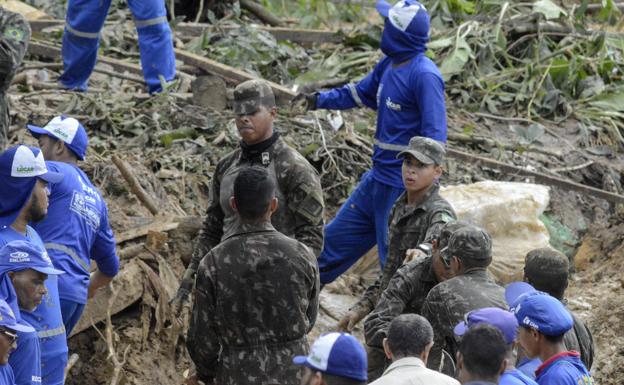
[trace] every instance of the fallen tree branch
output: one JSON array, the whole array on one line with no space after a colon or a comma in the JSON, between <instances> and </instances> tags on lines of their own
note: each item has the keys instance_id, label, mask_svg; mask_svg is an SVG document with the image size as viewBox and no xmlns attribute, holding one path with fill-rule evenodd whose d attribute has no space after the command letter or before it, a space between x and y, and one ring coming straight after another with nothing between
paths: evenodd
<instances>
[{"instance_id":1,"label":"fallen tree branch","mask_svg":"<svg viewBox=\"0 0 624 385\"><path fill-rule=\"evenodd\" d=\"M246 10L250 12L260 19L263 22L272 26L281 26L284 24L283 21L260 4L255 2L252 0L239 0L241 8Z\"/></svg>"},{"instance_id":2,"label":"fallen tree branch","mask_svg":"<svg viewBox=\"0 0 624 385\"><path fill-rule=\"evenodd\" d=\"M110 385L116 385L118 384L121 371L127 360L127 355L131 345L127 345L123 353L121 361L116 352L114 344L114 332L112 322L112 309L116 301L119 290L114 288L113 281L109 285L112 294L109 299L106 314L106 331L105 329L106 340L109 356L113 363L114 367L110 382Z\"/></svg>"},{"instance_id":3,"label":"fallen tree branch","mask_svg":"<svg viewBox=\"0 0 624 385\"><path fill-rule=\"evenodd\" d=\"M160 212L152 199L145 191L141 186L138 180L129 168L125 161L121 159L116 155L112 155L111 159L118 169L128 184L130 189L144 206L155 216Z\"/></svg>"}]
</instances>

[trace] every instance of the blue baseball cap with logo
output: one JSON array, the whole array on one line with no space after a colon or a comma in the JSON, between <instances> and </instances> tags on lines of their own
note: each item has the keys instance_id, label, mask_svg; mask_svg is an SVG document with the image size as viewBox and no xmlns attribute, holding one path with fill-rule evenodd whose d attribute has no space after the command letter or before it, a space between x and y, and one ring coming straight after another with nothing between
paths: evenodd
<instances>
[{"instance_id":1,"label":"blue baseball cap with logo","mask_svg":"<svg viewBox=\"0 0 624 385\"><path fill-rule=\"evenodd\" d=\"M63 174L55 172L48 171L42 152L39 148L22 145L18 145L10 148L0 154L0 198L0 228L6 227L12 224L15 220L24 206L28 201L35 186L37 178L49 183L59 183L63 178Z\"/></svg>"},{"instance_id":2,"label":"blue baseball cap with logo","mask_svg":"<svg viewBox=\"0 0 624 385\"><path fill-rule=\"evenodd\" d=\"M515 341L518 327L518 323L515 316L512 312L498 308L492 307L488 307L475 310L470 312L465 315L465 319L457 324L454 329L454 333L458 336L463 336L468 329L475 325L483 323L491 325L499 329L503 334L508 345L510 345Z\"/></svg>"},{"instance_id":3,"label":"blue baseball cap with logo","mask_svg":"<svg viewBox=\"0 0 624 385\"><path fill-rule=\"evenodd\" d=\"M348 333L343 333L333 332L322 335L312 345L309 356L296 356L293 360L294 364L306 366L314 370L329 374L334 376L343 377L359 381L367 381L367 358L366 351L358 340Z\"/></svg>"},{"instance_id":4,"label":"blue baseball cap with logo","mask_svg":"<svg viewBox=\"0 0 624 385\"><path fill-rule=\"evenodd\" d=\"M528 328L532 328L545 335L552 336L559 336L565 333L573 327L573 319L570 313L560 301L546 293L536 290L529 284L525 282L515 282L507 286L505 295L507 302L510 306L510 311L514 313L519 325Z\"/></svg>"},{"instance_id":5,"label":"blue baseball cap with logo","mask_svg":"<svg viewBox=\"0 0 624 385\"><path fill-rule=\"evenodd\" d=\"M36 137L40 135L47 135L56 139L63 141L70 150L77 156L79 160L84 160L88 145L88 137L85 129L81 123L75 118L63 116L57 116L48 122L44 127L40 127L32 125L27 125L28 130Z\"/></svg>"},{"instance_id":6,"label":"blue baseball cap with logo","mask_svg":"<svg viewBox=\"0 0 624 385\"><path fill-rule=\"evenodd\" d=\"M31 333L36 330L30 326L25 325L17 323L15 314L11 308L5 300L0 299L0 326L13 331L17 331L27 333Z\"/></svg>"},{"instance_id":7,"label":"blue baseball cap with logo","mask_svg":"<svg viewBox=\"0 0 624 385\"><path fill-rule=\"evenodd\" d=\"M56 269L48 255L47 251L28 241L17 240L7 243L0 251L0 271L19 271L27 269L32 269L41 273L51 275L57 275L64 274L64 271Z\"/></svg>"},{"instance_id":8,"label":"blue baseball cap with logo","mask_svg":"<svg viewBox=\"0 0 624 385\"><path fill-rule=\"evenodd\" d=\"M422 4L414 0L402 0L393 5L384 0L377 0L376 5L377 11L390 22L393 27L407 34L422 36L428 38L429 34L430 20L427 10Z\"/></svg>"}]
</instances>

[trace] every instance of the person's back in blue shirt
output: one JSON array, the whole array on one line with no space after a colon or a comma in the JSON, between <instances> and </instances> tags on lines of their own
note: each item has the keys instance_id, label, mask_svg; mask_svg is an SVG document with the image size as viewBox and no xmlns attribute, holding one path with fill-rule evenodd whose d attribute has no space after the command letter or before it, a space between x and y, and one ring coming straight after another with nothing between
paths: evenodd
<instances>
[{"instance_id":1,"label":"person's back in blue shirt","mask_svg":"<svg viewBox=\"0 0 624 385\"><path fill-rule=\"evenodd\" d=\"M0 385L15 385L15 380L13 372L11 366L7 364L8 365L0 365Z\"/></svg>"},{"instance_id":2,"label":"person's back in blue shirt","mask_svg":"<svg viewBox=\"0 0 624 385\"><path fill-rule=\"evenodd\" d=\"M513 369L511 370L507 370L500 376L498 385L537 385L537 383L533 380L517 369Z\"/></svg>"},{"instance_id":3,"label":"person's back in blue shirt","mask_svg":"<svg viewBox=\"0 0 624 385\"><path fill-rule=\"evenodd\" d=\"M536 382L540 385L593 385L594 382L589 373L580 359L580 353L573 351L566 351L552 357L543 363L536 371Z\"/></svg>"},{"instance_id":4,"label":"person's back in blue shirt","mask_svg":"<svg viewBox=\"0 0 624 385\"><path fill-rule=\"evenodd\" d=\"M67 356L68 350L65 329L63 325L58 294L58 280L56 275L50 275L45 282L47 293L42 303L32 312L20 311L22 319L37 330L41 355L41 369L42 385L62 385L64 380L64 369L67 362ZM29 241L45 250L43 243L37 233L28 225L25 234L21 234L10 227L0 229L0 248L13 240L22 240Z\"/></svg>"},{"instance_id":5,"label":"person's back in blue shirt","mask_svg":"<svg viewBox=\"0 0 624 385\"><path fill-rule=\"evenodd\" d=\"M516 366L516 368L528 377L534 380L535 378L535 372L542 362L539 358L535 358L531 359L524 357L519 362Z\"/></svg>"},{"instance_id":6,"label":"person's back in blue shirt","mask_svg":"<svg viewBox=\"0 0 624 385\"><path fill-rule=\"evenodd\" d=\"M48 213L45 219L32 226L42 238L55 267L67 273L59 276L59 293L62 309L73 309L67 311L63 310L63 318L68 333L78 320L87 301L87 296L90 280L90 259L94 259L100 272L110 277L116 276L119 268L119 262L115 250L115 240L108 219L108 211L104 200L83 171L75 165L62 162L46 162L47 168L65 175L62 182L50 185L50 191Z\"/></svg>"}]
</instances>

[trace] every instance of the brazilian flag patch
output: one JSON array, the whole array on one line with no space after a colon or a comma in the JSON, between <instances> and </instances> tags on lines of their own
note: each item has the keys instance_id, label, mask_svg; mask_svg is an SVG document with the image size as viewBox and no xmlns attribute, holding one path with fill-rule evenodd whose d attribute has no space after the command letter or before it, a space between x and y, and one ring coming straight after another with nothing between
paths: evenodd
<instances>
[{"instance_id":1,"label":"brazilian flag patch","mask_svg":"<svg viewBox=\"0 0 624 385\"><path fill-rule=\"evenodd\" d=\"M443 213L441 216L441 221L447 223L455 220L452 216L446 213Z\"/></svg>"},{"instance_id":2,"label":"brazilian flag patch","mask_svg":"<svg viewBox=\"0 0 624 385\"><path fill-rule=\"evenodd\" d=\"M13 39L18 41L22 41L24 37L25 33L22 29L8 27L10 28L5 29L4 36L7 38Z\"/></svg>"}]
</instances>

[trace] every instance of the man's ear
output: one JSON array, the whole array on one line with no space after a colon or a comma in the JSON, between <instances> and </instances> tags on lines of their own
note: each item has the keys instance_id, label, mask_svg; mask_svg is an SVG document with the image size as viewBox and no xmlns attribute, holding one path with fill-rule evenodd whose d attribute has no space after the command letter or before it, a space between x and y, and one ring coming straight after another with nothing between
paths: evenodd
<instances>
[{"instance_id":1,"label":"man's ear","mask_svg":"<svg viewBox=\"0 0 624 385\"><path fill-rule=\"evenodd\" d=\"M388 343L387 338L384 338L382 342L383 349L386 356L389 360L391 360L393 359L393 355L389 347Z\"/></svg>"},{"instance_id":2,"label":"man's ear","mask_svg":"<svg viewBox=\"0 0 624 385\"><path fill-rule=\"evenodd\" d=\"M442 166L438 165L436 165L434 169L435 175L436 178L440 178L442 176L443 172L444 171Z\"/></svg>"},{"instance_id":3,"label":"man's ear","mask_svg":"<svg viewBox=\"0 0 624 385\"><path fill-rule=\"evenodd\" d=\"M434 342L432 341L428 344L427 344L421 353L420 357L422 361L426 364L427 364L428 359L430 351L433 346Z\"/></svg>"},{"instance_id":4,"label":"man's ear","mask_svg":"<svg viewBox=\"0 0 624 385\"><path fill-rule=\"evenodd\" d=\"M279 203L278 199L277 197L273 197L271 200L270 205L270 209L271 213L273 213L277 210Z\"/></svg>"},{"instance_id":5,"label":"man's ear","mask_svg":"<svg viewBox=\"0 0 624 385\"><path fill-rule=\"evenodd\" d=\"M232 196L229 201L230 206L235 212L239 212L238 211L235 198L236 197Z\"/></svg>"},{"instance_id":6,"label":"man's ear","mask_svg":"<svg viewBox=\"0 0 624 385\"><path fill-rule=\"evenodd\" d=\"M506 358L505 358L502 363L500 368L499 369L499 376L503 374L505 371L509 362L510 361Z\"/></svg>"},{"instance_id":7,"label":"man's ear","mask_svg":"<svg viewBox=\"0 0 624 385\"><path fill-rule=\"evenodd\" d=\"M270 108L269 112L272 118L274 119L278 116L277 115L278 110L276 106L274 106Z\"/></svg>"},{"instance_id":8,"label":"man's ear","mask_svg":"<svg viewBox=\"0 0 624 385\"><path fill-rule=\"evenodd\" d=\"M58 156L63 155L66 150L67 149L66 144L63 140L58 139L57 141L56 139L53 146L55 155Z\"/></svg>"},{"instance_id":9,"label":"man's ear","mask_svg":"<svg viewBox=\"0 0 624 385\"><path fill-rule=\"evenodd\" d=\"M463 369L464 364L463 362L463 358L460 352L457 352L456 354L457 368L458 370Z\"/></svg>"}]
</instances>

